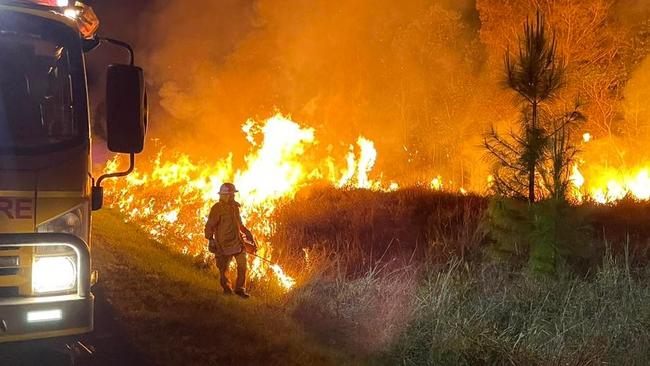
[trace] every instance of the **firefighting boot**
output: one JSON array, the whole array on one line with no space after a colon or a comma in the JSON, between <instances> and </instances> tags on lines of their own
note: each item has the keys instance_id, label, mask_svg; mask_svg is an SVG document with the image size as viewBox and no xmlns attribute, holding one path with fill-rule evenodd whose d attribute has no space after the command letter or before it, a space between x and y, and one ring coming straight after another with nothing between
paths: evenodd
<instances>
[{"instance_id":1,"label":"firefighting boot","mask_svg":"<svg viewBox=\"0 0 650 366\"><path fill-rule=\"evenodd\" d=\"M246 299L250 297L250 294L244 289L238 289L234 292L240 297Z\"/></svg>"}]
</instances>

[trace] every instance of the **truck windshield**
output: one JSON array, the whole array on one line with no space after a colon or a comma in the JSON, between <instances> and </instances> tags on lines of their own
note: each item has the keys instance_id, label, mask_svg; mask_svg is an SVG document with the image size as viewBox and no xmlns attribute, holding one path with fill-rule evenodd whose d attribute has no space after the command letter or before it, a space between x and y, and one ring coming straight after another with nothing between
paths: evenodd
<instances>
[{"instance_id":1,"label":"truck windshield","mask_svg":"<svg viewBox=\"0 0 650 366\"><path fill-rule=\"evenodd\" d=\"M48 147L52 147L78 140L80 136L80 124L74 114L75 94L69 52L70 34L58 32L60 25L35 24L27 19L21 21L20 17L13 18L10 22L2 22L7 18L0 16L0 150L35 151Z\"/></svg>"}]
</instances>

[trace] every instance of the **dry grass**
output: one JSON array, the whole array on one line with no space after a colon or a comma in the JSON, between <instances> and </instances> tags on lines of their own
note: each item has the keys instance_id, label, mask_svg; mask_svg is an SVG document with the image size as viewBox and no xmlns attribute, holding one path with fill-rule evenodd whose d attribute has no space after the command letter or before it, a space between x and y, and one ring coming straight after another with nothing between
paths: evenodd
<instances>
[{"instance_id":1,"label":"dry grass","mask_svg":"<svg viewBox=\"0 0 650 366\"><path fill-rule=\"evenodd\" d=\"M646 365L650 357L650 311L646 305L650 300L649 273L644 273L636 280L629 277L625 267L613 262L602 268L592 280L570 279L548 280L532 279L487 265L469 269L454 262L445 269L432 271L422 280L418 294L414 301L415 315L410 327L393 349L377 361L384 360L386 364L421 365L596 365L604 364L621 365Z\"/></svg>"},{"instance_id":2,"label":"dry grass","mask_svg":"<svg viewBox=\"0 0 650 366\"><path fill-rule=\"evenodd\" d=\"M293 315L324 342L341 347L351 353L370 355L388 348L406 328L412 316L412 300L416 293L418 274L417 265L408 265L392 271L388 265L379 264L369 269L365 273L354 278L347 278L347 265L338 259L331 262L329 266L325 266L313 271L310 279L292 294Z\"/></svg>"},{"instance_id":3,"label":"dry grass","mask_svg":"<svg viewBox=\"0 0 650 366\"><path fill-rule=\"evenodd\" d=\"M277 231L273 239L278 253L301 254L302 247L315 248L344 255L348 260L356 263L355 267L364 273L381 258L383 263L394 260L402 264L410 262L412 258L425 258L430 261L443 262L456 257L471 259L477 256L483 236L480 224L487 202L486 198L471 195L466 196L437 192L422 188L410 188L392 192L376 192L365 190L342 190L331 188L321 188L301 192L293 201L280 207L274 218Z\"/></svg>"},{"instance_id":4,"label":"dry grass","mask_svg":"<svg viewBox=\"0 0 650 366\"><path fill-rule=\"evenodd\" d=\"M625 202L610 206L587 206L598 259L585 277L534 278L486 262L481 253L484 240L481 219L486 202L484 198L449 195L417 189L395 192L344 191L323 189L304 194L278 211L276 243L282 243L281 253L299 253L302 247L312 248L310 270L303 273L302 286L293 295L294 314L318 337L330 343L365 354L372 363L414 365L584 365L610 364L645 365L650 359L650 312L646 305L650 300L649 273L644 267L650 233L647 223L650 204Z\"/></svg>"},{"instance_id":5,"label":"dry grass","mask_svg":"<svg viewBox=\"0 0 650 366\"><path fill-rule=\"evenodd\" d=\"M170 247L146 238L146 234L134 225L123 223L120 215L107 209L93 216L94 238L93 248L94 266L101 272L99 283L136 348L144 354L151 365L322 365L346 364L351 360L339 352L319 344L288 316L286 309L286 298L277 295L279 290L270 286L255 290L253 298L245 301L235 297L226 297L219 291L215 272L200 267L188 257L170 251Z\"/></svg>"},{"instance_id":6,"label":"dry grass","mask_svg":"<svg viewBox=\"0 0 650 366\"><path fill-rule=\"evenodd\" d=\"M142 239L142 232L122 224L114 213L98 215L100 269L110 277L105 283L138 344L166 364L175 364L189 355L198 364L236 362L226 350L243 338L250 338L253 344L241 349L239 364L254 363L263 357L273 364L326 364L342 362L396 365L587 365L608 364L645 365L650 358L650 271L646 269L650 232L647 224L650 204L625 202L612 206L589 206L594 241L601 247L600 259L586 277L567 276L551 279L536 279L486 262L482 254L484 235L481 221L486 204L486 198L445 194L415 188L396 192L320 189L303 192L277 210L274 258L279 258L288 273L297 277L299 286L285 297L272 282L253 283L253 293L257 299L247 303L215 297L216 279L211 269L174 254L155 242ZM225 333L218 331L229 327L222 319L233 319L238 325ZM351 360L331 351L332 347L357 357ZM216 329L219 345L205 343ZM305 262L303 248L309 248L309 262ZM208 312L217 316L194 316ZM187 309L187 317L177 309ZM107 238L117 241L108 246ZM155 337L163 331L166 338Z\"/></svg>"},{"instance_id":7,"label":"dry grass","mask_svg":"<svg viewBox=\"0 0 650 366\"><path fill-rule=\"evenodd\" d=\"M476 259L483 234L480 224L487 200L481 197L453 195L420 188L414 188L391 192L376 192L364 190L342 190L324 187L301 192L296 199L281 206L275 215L276 234L272 239L276 254L295 273L300 273L300 286L292 295L292 313L321 340L358 354L371 355L389 347L403 334L412 318L414 309L412 301L416 294L423 258L428 262L444 262L452 258ZM310 251L308 267L296 272L304 264L303 249Z\"/></svg>"},{"instance_id":8,"label":"dry grass","mask_svg":"<svg viewBox=\"0 0 650 366\"><path fill-rule=\"evenodd\" d=\"M615 257L627 257L633 267L645 266L650 264L650 201L640 202L631 199L627 199L612 205L588 205L595 240L599 245L601 258L605 251L607 246Z\"/></svg>"}]
</instances>

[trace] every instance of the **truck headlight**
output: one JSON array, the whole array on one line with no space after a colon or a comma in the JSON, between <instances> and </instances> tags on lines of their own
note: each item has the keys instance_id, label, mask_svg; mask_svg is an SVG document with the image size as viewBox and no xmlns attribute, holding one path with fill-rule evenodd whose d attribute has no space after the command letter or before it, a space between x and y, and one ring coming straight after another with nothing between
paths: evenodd
<instances>
[{"instance_id":1,"label":"truck headlight","mask_svg":"<svg viewBox=\"0 0 650 366\"><path fill-rule=\"evenodd\" d=\"M70 210L52 219L43 223L37 227L37 232L43 232L66 233L72 234L87 242L88 242L88 213L87 204L83 204L73 208Z\"/></svg>"},{"instance_id":2,"label":"truck headlight","mask_svg":"<svg viewBox=\"0 0 650 366\"><path fill-rule=\"evenodd\" d=\"M77 283L77 268L75 256L36 256L32 268L32 286L34 294L66 293L71 292L76 289Z\"/></svg>"}]
</instances>

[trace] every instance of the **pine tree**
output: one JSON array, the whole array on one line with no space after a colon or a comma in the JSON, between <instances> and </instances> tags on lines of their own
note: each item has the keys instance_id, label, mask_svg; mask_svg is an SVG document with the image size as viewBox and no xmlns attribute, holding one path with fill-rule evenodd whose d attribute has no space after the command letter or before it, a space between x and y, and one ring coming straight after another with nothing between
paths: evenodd
<instances>
[{"instance_id":1,"label":"pine tree","mask_svg":"<svg viewBox=\"0 0 650 366\"><path fill-rule=\"evenodd\" d=\"M514 59L508 50L505 55L505 82L507 87L515 91L519 102L524 105L521 121L520 131L511 133L511 142L504 138L492 129L485 139L484 145L497 161L494 177L494 188L501 194L517 197L526 197L531 204L536 201L536 170L543 161L545 149L550 137L542 123L543 115L542 106L553 98L562 87L564 80L565 68L557 54L555 39L548 39L543 16L538 11L534 23L527 20L524 26L524 36L519 45L519 51Z\"/></svg>"},{"instance_id":2,"label":"pine tree","mask_svg":"<svg viewBox=\"0 0 650 366\"><path fill-rule=\"evenodd\" d=\"M509 52L505 56L506 85L516 92L520 103L524 105L519 130L504 138L494 128L485 136L484 145L495 161L493 188L496 194L489 207L488 214L494 253L507 258L513 264L522 264L525 260L532 272L553 274L566 259L579 255L581 246L586 243L584 225L577 209L568 202L567 195L570 182L570 169L577 150L571 143L571 132L584 118L579 111L579 102L571 112L555 116L545 108L563 86L564 67L556 54L555 41L547 38L543 18L538 11L534 24L527 20L524 27L524 38L520 46L518 55L514 61Z\"/></svg>"}]
</instances>

